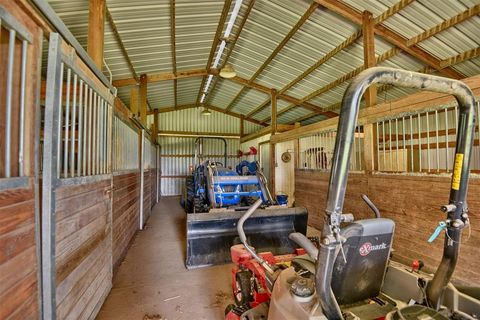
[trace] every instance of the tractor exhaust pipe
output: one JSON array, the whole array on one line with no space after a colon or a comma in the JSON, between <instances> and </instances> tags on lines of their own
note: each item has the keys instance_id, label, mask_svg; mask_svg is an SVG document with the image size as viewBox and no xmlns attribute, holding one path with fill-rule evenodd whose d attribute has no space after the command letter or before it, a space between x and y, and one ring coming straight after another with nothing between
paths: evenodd
<instances>
[{"instance_id":1,"label":"tractor exhaust pipe","mask_svg":"<svg viewBox=\"0 0 480 320\"><path fill-rule=\"evenodd\" d=\"M333 264L336 259L325 259L340 246L340 224L346 189L349 164L361 98L368 87L374 83L388 84L450 94L454 95L460 107L456 151L456 159L450 195L450 204L455 205L455 210L447 215L451 221L461 220L466 213L465 199L467 191L471 153L474 135L475 115L475 100L472 92L465 84L460 81L397 69L376 67L365 70L354 78L346 90L342 102L328 191L324 228L322 233L324 245L320 247L316 273L317 277L316 286L327 319L343 319L336 299L331 297L331 281ZM453 241L445 238L444 251L442 261L433 279L427 287L427 295L432 304L438 305L446 284L449 282L457 261L461 228L452 226L447 229ZM324 259L325 263L320 263L320 259Z\"/></svg>"}]
</instances>

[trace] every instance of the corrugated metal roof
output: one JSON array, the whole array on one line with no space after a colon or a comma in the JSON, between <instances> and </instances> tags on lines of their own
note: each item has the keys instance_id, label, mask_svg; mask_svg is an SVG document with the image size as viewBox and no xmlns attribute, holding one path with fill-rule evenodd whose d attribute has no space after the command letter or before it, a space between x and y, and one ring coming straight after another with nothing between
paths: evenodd
<instances>
[{"instance_id":1,"label":"corrugated metal roof","mask_svg":"<svg viewBox=\"0 0 480 320\"><path fill-rule=\"evenodd\" d=\"M146 73L173 72L170 18L170 0L150 1L108 0L107 4L137 74ZM287 85L361 28L357 25L319 6L309 17L254 81L264 86L279 90ZM257 0L254 5L237 41L228 62L233 65L240 77L249 80L272 53L309 8L312 2L304 0ZM219 0L203 1L185 0L175 0L175 29L177 72L208 67L207 62L225 1ZM384 26L408 40L473 7L480 4L480 0L458 0L454 1L416 0L383 22ZM363 45L361 39L338 53L289 89L285 93L301 100L363 65ZM475 16L419 43L418 47L440 60L444 60L480 46L480 17ZM88 18L88 0L48 0L53 7L82 45L86 47ZM105 58L115 80L133 77L111 28L107 22L105 30ZM220 108L227 108L243 87L229 80L220 79L214 89L210 88L208 103ZM148 84L148 99L153 108L173 107L175 103L173 80ZM255 109L269 98L267 94L247 88L232 106L231 111L245 115ZM177 80L177 105L187 105L195 102L202 82L202 77ZM342 0L359 12L369 10L375 18L396 4L399 0ZM350 79L338 86L310 99L310 103L327 108L338 104ZM425 64L407 54L399 53L379 65L417 71L426 68ZM466 76L472 76L480 73L480 57L475 57L451 67ZM231 34L234 38L238 35L250 1L244 0ZM294 116L302 117L312 111L302 108L295 108L279 117L279 122L292 122ZM412 91L403 89L392 89L379 94L379 102L385 95L391 99L398 99ZM377 36L375 41L377 57L392 49L392 44ZM118 89L118 96L128 105L130 90L127 86ZM268 106L252 117L257 120L267 119L271 114ZM279 111L291 105L280 99L277 106ZM232 2L223 30L225 29L235 1ZM316 117L303 121L307 123L324 117Z\"/></svg>"}]
</instances>

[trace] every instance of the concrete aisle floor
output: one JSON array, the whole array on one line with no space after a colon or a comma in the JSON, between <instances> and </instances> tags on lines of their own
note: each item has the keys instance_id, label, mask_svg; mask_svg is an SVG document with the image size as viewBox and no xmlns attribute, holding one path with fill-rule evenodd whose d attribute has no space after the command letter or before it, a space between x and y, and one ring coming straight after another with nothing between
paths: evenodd
<instances>
[{"instance_id":1,"label":"concrete aisle floor","mask_svg":"<svg viewBox=\"0 0 480 320\"><path fill-rule=\"evenodd\" d=\"M187 271L184 265L185 257L185 214L179 203L179 199L175 197L164 197L154 208L145 230L138 233L126 257L114 279L113 287L97 318L101 320L144 319L166 319L170 320L191 319L224 319L224 308L233 301L230 282L230 272L232 265L226 265ZM160 314L161 318L155 317Z\"/></svg>"}]
</instances>

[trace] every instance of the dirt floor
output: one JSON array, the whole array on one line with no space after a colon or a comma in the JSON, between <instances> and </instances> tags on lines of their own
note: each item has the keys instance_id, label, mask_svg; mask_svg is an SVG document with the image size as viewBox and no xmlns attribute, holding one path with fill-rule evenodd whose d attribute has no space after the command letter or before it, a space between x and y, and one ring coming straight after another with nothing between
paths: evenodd
<instances>
[{"instance_id":1,"label":"dirt floor","mask_svg":"<svg viewBox=\"0 0 480 320\"><path fill-rule=\"evenodd\" d=\"M179 199L175 197L164 197L155 207L149 220L146 229L138 233L125 259L114 278L113 287L97 318L101 320L117 320L128 319L151 320L224 319L224 308L233 301L230 282L230 272L232 265L218 266L187 271L184 265L185 257L185 214L179 203ZM314 234L316 230L309 230L309 234Z\"/></svg>"}]
</instances>

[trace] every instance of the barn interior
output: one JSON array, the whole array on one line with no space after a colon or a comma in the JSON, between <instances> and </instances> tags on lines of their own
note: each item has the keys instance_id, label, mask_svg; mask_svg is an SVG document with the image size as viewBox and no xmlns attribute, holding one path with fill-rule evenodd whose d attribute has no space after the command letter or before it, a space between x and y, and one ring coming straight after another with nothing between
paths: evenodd
<instances>
[{"instance_id":1,"label":"barn interior","mask_svg":"<svg viewBox=\"0 0 480 320\"><path fill-rule=\"evenodd\" d=\"M158 319L480 319L480 100L480 0L137 0L0 0L0 153L0 319Z\"/></svg>"}]
</instances>

